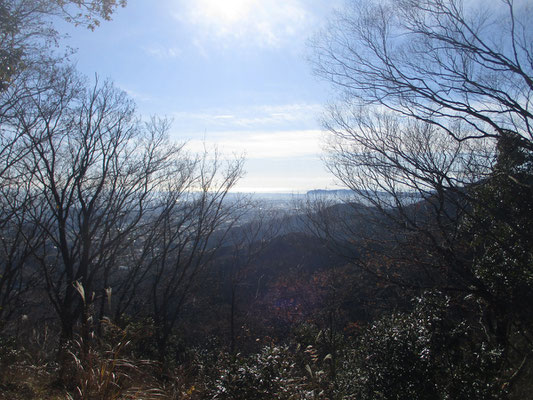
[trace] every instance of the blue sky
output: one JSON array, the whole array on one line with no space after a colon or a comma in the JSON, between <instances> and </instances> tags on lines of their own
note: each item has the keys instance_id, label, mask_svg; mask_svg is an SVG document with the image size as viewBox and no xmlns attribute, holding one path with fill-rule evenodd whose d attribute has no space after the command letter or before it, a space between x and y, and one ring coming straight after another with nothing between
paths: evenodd
<instances>
[{"instance_id":1,"label":"blue sky","mask_svg":"<svg viewBox=\"0 0 533 400\"><path fill-rule=\"evenodd\" d=\"M323 27L334 8L340 5L341 0L129 0L126 8L116 11L111 22L106 22L93 33L82 28L64 27L70 38L64 42L78 50L73 58L82 74L112 79L117 86L129 93L136 102L140 113L145 116L156 114L173 119L172 138L179 141L188 141L191 150L202 150L204 141L208 146L215 145L225 154L245 154L247 173L236 189L240 191L275 192L293 192L319 188L333 188L335 183L320 159L323 134L319 121L323 106L332 96L328 85L314 77L308 60L308 39Z\"/></svg>"}]
</instances>

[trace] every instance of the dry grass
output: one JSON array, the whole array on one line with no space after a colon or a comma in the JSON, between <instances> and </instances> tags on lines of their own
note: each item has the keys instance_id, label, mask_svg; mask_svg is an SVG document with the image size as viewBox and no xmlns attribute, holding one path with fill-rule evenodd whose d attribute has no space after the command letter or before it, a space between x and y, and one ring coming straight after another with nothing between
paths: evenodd
<instances>
[{"instance_id":1,"label":"dry grass","mask_svg":"<svg viewBox=\"0 0 533 400\"><path fill-rule=\"evenodd\" d=\"M119 399L154 399L169 398L153 377L157 367L156 363L148 360L139 360L132 357L128 351L131 343L127 330L123 330L106 319L104 322L105 340L96 339L93 335L88 343L84 343L82 339L75 341L68 352L73 362L71 372L75 381L75 388L68 398L85 400L96 399L114 400Z\"/></svg>"}]
</instances>

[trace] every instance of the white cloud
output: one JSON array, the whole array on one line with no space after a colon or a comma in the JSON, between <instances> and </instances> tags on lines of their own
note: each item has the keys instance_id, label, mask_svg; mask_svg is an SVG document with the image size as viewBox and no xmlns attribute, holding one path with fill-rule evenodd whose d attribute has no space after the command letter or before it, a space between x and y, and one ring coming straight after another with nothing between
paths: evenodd
<instances>
[{"instance_id":1,"label":"white cloud","mask_svg":"<svg viewBox=\"0 0 533 400\"><path fill-rule=\"evenodd\" d=\"M223 158L229 158L244 155L246 160L245 165L246 174L233 190L243 192L304 192L311 189L332 187L333 183L332 178L325 169L321 160L321 143L324 132L319 130L301 130L297 131L255 132L219 132L215 134L206 134L203 140L192 140L187 144L187 148L194 153L199 153L216 147Z\"/></svg>"},{"instance_id":2,"label":"white cloud","mask_svg":"<svg viewBox=\"0 0 533 400\"><path fill-rule=\"evenodd\" d=\"M320 104L297 104L248 106L208 109L193 113L182 112L173 114L173 138L189 141L187 146L190 151L196 153L217 147L222 157L245 156L246 160L245 166L246 174L234 190L246 192L285 192L304 191L312 189L334 187L332 178L325 169L321 160L323 143L325 132L321 130L317 121L323 109Z\"/></svg>"},{"instance_id":3,"label":"white cloud","mask_svg":"<svg viewBox=\"0 0 533 400\"><path fill-rule=\"evenodd\" d=\"M207 134L201 139L195 139L188 142L188 148L194 152L201 152L206 145L208 149L213 146L217 146L223 154L245 155L247 159L274 159L279 158L318 157L321 152L321 143L324 132L320 130L293 130L289 131L263 132L259 131L251 132L234 131L220 132L213 134Z\"/></svg>"},{"instance_id":4,"label":"white cloud","mask_svg":"<svg viewBox=\"0 0 533 400\"><path fill-rule=\"evenodd\" d=\"M194 40L202 42L215 40L227 46L235 43L265 47L277 47L282 45L292 38L302 34L313 26L314 17L303 4L301 0L181 0L182 11L175 14L178 19L193 26L196 36Z\"/></svg>"},{"instance_id":5,"label":"white cloud","mask_svg":"<svg viewBox=\"0 0 533 400\"><path fill-rule=\"evenodd\" d=\"M269 105L206 110L198 113L176 113L172 115L173 121L173 137L188 140L191 150L201 151L205 144L209 147L216 144L224 154L243 154L250 159L259 159L293 157L318 157L322 150L322 141L323 133L316 119L323 109L320 105L308 104L289 104L287 105Z\"/></svg>"}]
</instances>

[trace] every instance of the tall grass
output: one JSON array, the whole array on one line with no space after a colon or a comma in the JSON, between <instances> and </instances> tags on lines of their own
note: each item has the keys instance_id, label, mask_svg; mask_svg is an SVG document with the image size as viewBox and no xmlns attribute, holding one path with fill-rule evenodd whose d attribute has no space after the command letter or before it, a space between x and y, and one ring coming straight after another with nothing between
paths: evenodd
<instances>
[{"instance_id":1,"label":"tall grass","mask_svg":"<svg viewBox=\"0 0 533 400\"><path fill-rule=\"evenodd\" d=\"M153 377L157 368L157 364L149 360L140 360L133 357L129 351L131 344L127 330L119 328L108 320L102 321L104 334L102 338L97 338L94 333L90 334L89 339L80 338L72 342L68 352L72 361L72 368L70 372L75 388L71 392L70 399L91 400L138 399L155 399L168 398L165 393L159 386Z\"/></svg>"}]
</instances>

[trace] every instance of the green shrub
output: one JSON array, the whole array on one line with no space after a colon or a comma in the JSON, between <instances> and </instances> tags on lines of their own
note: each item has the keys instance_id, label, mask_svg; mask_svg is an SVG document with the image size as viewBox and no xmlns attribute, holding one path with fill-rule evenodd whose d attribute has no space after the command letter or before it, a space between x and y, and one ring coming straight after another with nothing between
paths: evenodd
<instances>
[{"instance_id":1,"label":"green shrub","mask_svg":"<svg viewBox=\"0 0 533 400\"><path fill-rule=\"evenodd\" d=\"M506 395L498 378L502 365L501 351L490 344L480 335L479 328L470 321L456 317L447 297L439 293L429 293L418 299L414 310L410 313L394 313L378 320L367 328L357 340L345 351L339 381L339 391L344 399L374 400L379 399L431 400L444 399L500 399Z\"/></svg>"}]
</instances>

